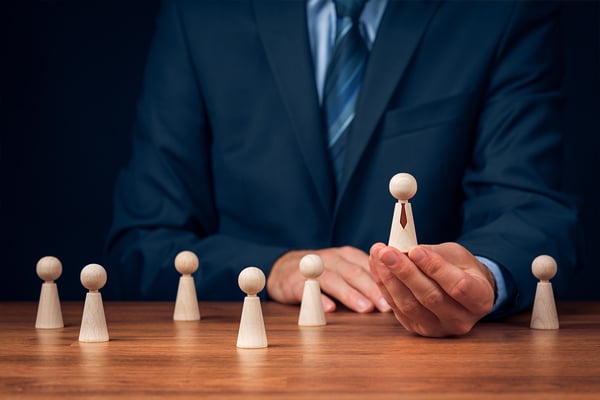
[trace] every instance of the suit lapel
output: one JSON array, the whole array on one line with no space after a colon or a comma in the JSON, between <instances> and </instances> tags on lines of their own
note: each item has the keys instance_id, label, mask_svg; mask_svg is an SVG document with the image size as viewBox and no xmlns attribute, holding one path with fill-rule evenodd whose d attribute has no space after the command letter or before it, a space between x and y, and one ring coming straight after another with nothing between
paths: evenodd
<instances>
[{"instance_id":1,"label":"suit lapel","mask_svg":"<svg viewBox=\"0 0 600 400\"><path fill-rule=\"evenodd\" d=\"M256 0L254 4L258 30L283 100L293 125L300 150L327 215L331 214L335 193L335 182L329 162L327 150L326 137L317 95L306 21L306 3L301 1L268 2Z\"/></svg>"},{"instance_id":2,"label":"suit lapel","mask_svg":"<svg viewBox=\"0 0 600 400\"><path fill-rule=\"evenodd\" d=\"M417 46L429 20L437 8L438 3L426 1L421 2L413 1L404 2L390 1L382 18L376 38L372 48L357 104L356 116L348 138L344 171L336 204L337 209L349 184L350 180L382 116L393 93L396 89L403 74Z\"/></svg>"}]
</instances>

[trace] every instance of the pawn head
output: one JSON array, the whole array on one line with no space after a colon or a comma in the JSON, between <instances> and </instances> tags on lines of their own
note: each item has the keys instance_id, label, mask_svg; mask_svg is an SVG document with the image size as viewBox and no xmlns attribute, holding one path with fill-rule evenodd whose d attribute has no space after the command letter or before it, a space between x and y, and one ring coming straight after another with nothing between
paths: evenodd
<instances>
[{"instance_id":1,"label":"pawn head","mask_svg":"<svg viewBox=\"0 0 600 400\"><path fill-rule=\"evenodd\" d=\"M82 284L86 289L91 290L98 290L103 287L106 283L107 279L107 275L105 269L101 265L97 264L89 264L83 268L80 274L80 279Z\"/></svg>"},{"instance_id":2,"label":"pawn head","mask_svg":"<svg viewBox=\"0 0 600 400\"><path fill-rule=\"evenodd\" d=\"M389 185L389 189L392 196L398 200L402 200L406 201L413 197L417 191L417 183L415 179L411 174L405 173L398 173L391 178Z\"/></svg>"},{"instance_id":3,"label":"pawn head","mask_svg":"<svg viewBox=\"0 0 600 400\"><path fill-rule=\"evenodd\" d=\"M315 254L309 254L304 256L301 260L299 264L299 268L301 273L305 278L310 279L315 279L319 277L323 273L324 267L321 257Z\"/></svg>"},{"instance_id":4,"label":"pawn head","mask_svg":"<svg viewBox=\"0 0 600 400\"><path fill-rule=\"evenodd\" d=\"M174 262L176 270L180 273L186 275L190 275L197 270L199 266L199 262L198 258L196 254L190 251L185 250L178 253L176 257Z\"/></svg>"},{"instance_id":5,"label":"pawn head","mask_svg":"<svg viewBox=\"0 0 600 400\"><path fill-rule=\"evenodd\" d=\"M533 260L532 265L532 272L534 276L540 280L544 281L548 281L554 277L557 271L557 264L555 260L551 256L545 255L540 255Z\"/></svg>"},{"instance_id":6,"label":"pawn head","mask_svg":"<svg viewBox=\"0 0 600 400\"><path fill-rule=\"evenodd\" d=\"M62 273L62 265L59 259L55 257L51 256L46 256L41 258L38 262L36 266L36 272L39 277L46 282L50 282L54 281L59 278Z\"/></svg>"},{"instance_id":7,"label":"pawn head","mask_svg":"<svg viewBox=\"0 0 600 400\"><path fill-rule=\"evenodd\" d=\"M255 295L259 292L263 290L266 281L263 271L256 267L247 267L239 273L238 282L239 286L243 292L244 292L248 295Z\"/></svg>"}]
</instances>

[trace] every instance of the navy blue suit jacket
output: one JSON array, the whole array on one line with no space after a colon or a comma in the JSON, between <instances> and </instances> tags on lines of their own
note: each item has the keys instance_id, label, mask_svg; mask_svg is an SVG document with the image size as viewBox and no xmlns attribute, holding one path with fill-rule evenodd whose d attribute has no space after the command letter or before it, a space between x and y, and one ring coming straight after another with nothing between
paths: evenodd
<instances>
[{"instance_id":1,"label":"navy blue suit jacket","mask_svg":"<svg viewBox=\"0 0 600 400\"><path fill-rule=\"evenodd\" d=\"M497 262L506 272L515 295L512 311L530 305L536 284L529 265L535 256L546 252L559 261L559 273L553 282L559 290L575 264L576 214L571 199L557 192L560 180L560 77L556 9L539 4L470 2L442 4L435 2L390 2L383 17L369 59L349 139L342 182L336 190L326 148L326 133L317 96L307 30L305 2L295 1L165 1L149 57L133 140L133 157L116 184L114 224L109 239L113 283L117 283L124 298L174 299L179 275L172 266L175 253L186 248L198 253L201 265L195 275L200 299L227 300L244 296L237 285L237 273L250 264L269 272L272 263L287 250L352 245L367 251L377 241L387 242L395 200L388 192L389 179L397 172L410 172L420 184L412 203L419 243L459 242L472 252Z\"/></svg>"}]
</instances>

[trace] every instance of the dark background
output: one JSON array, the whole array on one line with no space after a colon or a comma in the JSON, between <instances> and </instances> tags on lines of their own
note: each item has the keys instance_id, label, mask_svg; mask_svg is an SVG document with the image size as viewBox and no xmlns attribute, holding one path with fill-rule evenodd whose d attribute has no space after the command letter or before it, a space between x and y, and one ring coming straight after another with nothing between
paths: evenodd
<instances>
[{"instance_id":1,"label":"dark background","mask_svg":"<svg viewBox=\"0 0 600 400\"><path fill-rule=\"evenodd\" d=\"M152 36L155 16L159 7L159 0L83 1L19 1L15 7L0 6L0 134L0 227L2 233L0 259L0 300L34 300L38 299L41 282L34 271L37 260L44 255L55 255L63 261L63 276L57 281L62 299L81 299L85 292L79 281L79 273L82 267L91 262L103 263L103 245L110 224L113 182L119 169L128 159L136 99L140 91L145 60ZM566 127L567 135L563 153L566 166L564 189L582 198L581 217L586 237L583 270L574 280L570 293L562 299L600 299L600 264L594 256L596 246L600 245L600 153L600 2L570 2L563 4L562 35L565 57ZM110 276L103 296L111 299Z\"/></svg>"}]
</instances>

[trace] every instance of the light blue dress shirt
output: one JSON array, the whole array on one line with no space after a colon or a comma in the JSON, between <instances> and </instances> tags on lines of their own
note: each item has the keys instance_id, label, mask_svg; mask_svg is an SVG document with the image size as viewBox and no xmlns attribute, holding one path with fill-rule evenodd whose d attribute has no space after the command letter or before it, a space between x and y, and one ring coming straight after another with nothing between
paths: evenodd
<instances>
[{"instance_id":1,"label":"light blue dress shirt","mask_svg":"<svg viewBox=\"0 0 600 400\"><path fill-rule=\"evenodd\" d=\"M313 59L317 91L320 103L322 102L325 77L327 68L334 43L337 24L335 6L332 0L307 0L307 15L309 38ZM360 17L360 30L367 46L370 50L373 43L388 0L368 0ZM490 314L499 309L508 299L508 292L503 274L499 266L490 260L480 256L476 257L490 270L496 282L496 298L494 306Z\"/></svg>"}]
</instances>

